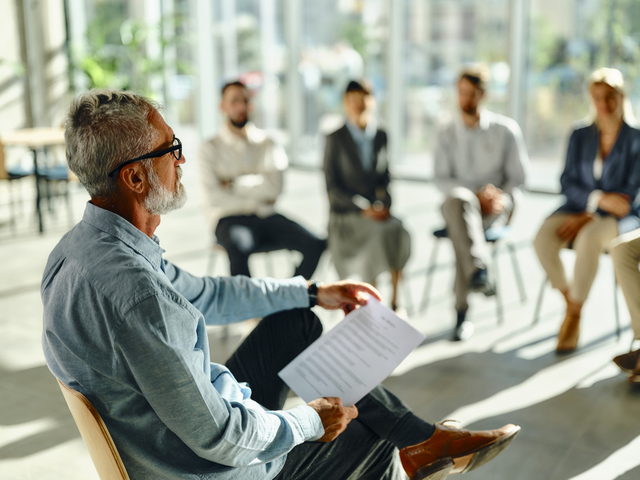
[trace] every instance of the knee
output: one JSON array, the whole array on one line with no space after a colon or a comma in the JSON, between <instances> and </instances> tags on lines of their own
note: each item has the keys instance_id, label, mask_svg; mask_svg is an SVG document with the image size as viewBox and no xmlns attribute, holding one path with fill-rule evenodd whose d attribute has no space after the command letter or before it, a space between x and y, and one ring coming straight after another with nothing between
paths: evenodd
<instances>
[{"instance_id":1,"label":"knee","mask_svg":"<svg viewBox=\"0 0 640 480\"><path fill-rule=\"evenodd\" d=\"M600 235L592 230L591 229L587 230L583 228L576 237L573 244L574 249L579 256L582 251L583 254L598 255L603 251L604 244Z\"/></svg>"},{"instance_id":2,"label":"knee","mask_svg":"<svg viewBox=\"0 0 640 480\"><path fill-rule=\"evenodd\" d=\"M628 243L620 243L611 249L609 253L615 265L617 266L625 262L624 261L633 257L632 251Z\"/></svg>"},{"instance_id":3,"label":"knee","mask_svg":"<svg viewBox=\"0 0 640 480\"><path fill-rule=\"evenodd\" d=\"M441 208L443 215L452 214L450 213L461 211L465 205L469 204L470 205L479 206L479 202L477 196L469 189L462 187L455 187L450 191Z\"/></svg>"},{"instance_id":4,"label":"knee","mask_svg":"<svg viewBox=\"0 0 640 480\"><path fill-rule=\"evenodd\" d=\"M281 323L286 323L285 331L292 332L301 332L301 338L306 339L307 344L311 344L320 337L323 331L323 327L321 322L317 315L309 308L296 308L298 309L286 310L272 314L262 320L265 321L271 321Z\"/></svg>"},{"instance_id":5,"label":"knee","mask_svg":"<svg viewBox=\"0 0 640 480\"><path fill-rule=\"evenodd\" d=\"M552 227L551 222L547 219L542 225L538 231L534 240L534 248L539 258L540 258L546 254L550 251L552 247L553 241L557 236L556 231Z\"/></svg>"},{"instance_id":6,"label":"knee","mask_svg":"<svg viewBox=\"0 0 640 480\"><path fill-rule=\"evenodd\" d=\"M327 246L327 240L325 239L316 238L311 242L310 243L310 251L311 251L319 256L326 250Z\"/></svg>"}]
</instances>

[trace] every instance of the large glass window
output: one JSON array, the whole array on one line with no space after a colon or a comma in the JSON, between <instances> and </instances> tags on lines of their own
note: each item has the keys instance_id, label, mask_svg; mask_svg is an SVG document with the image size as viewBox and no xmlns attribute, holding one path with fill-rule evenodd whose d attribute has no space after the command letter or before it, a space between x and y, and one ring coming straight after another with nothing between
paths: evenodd
<instances>
[{"instance_id":1,"label":"large glass window","mask_svg":"<svg viewBox=\"0 0 640 480\"><path fill-rule=\"evenodd\" d=\"M248 85L253 101L252 119L259 127L267 129L276 134L283 133L286 123L286 111L285 104L287 51L284 33L283 0L215 0L214 7L215 29L214 33L217 52L218 65L216 69L220 74L220 83L211 88L220 88L226 81L239 79Z\"/></svg>"},{"instance_id":2,"label":"large glass window","mask_svg":"<svg viewBox=\"0 0 640 480\"><path fill-rule=\"evenodd\" d=\"M505 114L517 111L531 157L532 186L556 191L564 157L565 143L573 121L589 115L589 105L584 86L586 77L595 67L612 66L624 71L632 104L640 108L639 84L640 74L640 3L636 0L528 0L523 29L518 29L513 0L319 0L294 2L290 0L213 0L206 4L212 21L196 25L198 9L205 3L183 0L132 1L76 0L86 6L86 32L82 48L72 45L74 64L87 85L131 88L154 96L165 103L173 121L216 127L217 93L204 100L204 93L217 92L224 81L238 77L247 83L254 100L253 120L291 148L293 163L320 166L324 135L342 123L342 94L349 78L367 77L375 86L379 115L394 142L392 162L396 174L430 178L433 141L439 125L457 114L454 83L464 63L485 62L493 75L485 103L488 109ZM525 59L520 66L510 64L515 35L525 38ZM511 80L523 77L522 89L512 88ZM203 120L195 112L204 108L211 114ZM212 42L203 56L202 39ZM202 63L213 68L203 78ZM510 99L509 91L520 92Z\"/></svg>"},{"instance_id":3,"label":"large glass window","mask_svg":"<svg viewBox=\"0 0 640 480\"><path fill-rule=\"evenodd\" d=\"M323 146L323 135L339 127L343 119L342 96L349 80L366 77L373 83L380 113L384 117L385 107L386 77L384 67L384 56L388 33L388 2L381 0L318 0L302 3L301 55L298 68L302 80L303 108L303 126L299 147L298 162L310 165L319 165Z\"/></svg>"},{"instance_id":4,"label":"large glass window","mask_svg":"<svg viewBox=\"0 0 640 480\"><path fill-rule=\"evenodd\" d=\"M395 172L423 177L431 177L433 140L440 124L450 120L457 112L455 93L455 82L460 69L467 63L485 62L491 70L491 81L486 101L486 107L499 113L506 113L508 105L509 60L509 0L416 0L406 2L406 28L404 34L405 67L403 72L405 89L404 103L403 154L396 162Z\"/></svg>"}]
</instances>

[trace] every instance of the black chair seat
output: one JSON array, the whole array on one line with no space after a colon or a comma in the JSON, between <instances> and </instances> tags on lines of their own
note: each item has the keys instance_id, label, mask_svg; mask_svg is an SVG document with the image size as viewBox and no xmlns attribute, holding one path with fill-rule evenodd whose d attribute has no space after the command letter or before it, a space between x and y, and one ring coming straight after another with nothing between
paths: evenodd
<instances>
[{"instance_id":1,"label":"black chair seat","mask_svg":"<svg viewBox=\"0 0 640 480\"><path fill-rule=\"evenodd\" d=\"M19 166L16 167L13 167L7 170L7 175L9 180L17 180L34 174L34 168L26 168Z\"/></svg>"},{"instance_id":2,"label":"black chair seat","mask_svg":"<svg viewBox=\"0 0 640 480\"><path fill-rule=\"evenodd\" d=\"M40 173L41 177L46 180L55 181L68 181L69 179L68 169L67 169L66 165L56 165L52 167L45 167L41 169Z\"/></svg>"}]
</instances>

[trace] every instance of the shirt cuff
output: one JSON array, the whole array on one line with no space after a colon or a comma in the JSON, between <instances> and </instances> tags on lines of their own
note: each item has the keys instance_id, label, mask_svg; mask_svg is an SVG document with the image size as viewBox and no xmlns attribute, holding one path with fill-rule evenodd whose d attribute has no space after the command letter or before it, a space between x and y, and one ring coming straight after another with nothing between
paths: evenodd
<instances>
[{"instance_id":1,"label":"shirt cuff","mask_svg":"<svg viewBox=\"0 0 640 480\"><path fill-rule=\"evenodd\" d=\"M279 412L282 416L290 425L294 436L294 441L296 445L307 441L313 441L322 437L325 432L320 417L314 409L307 405L300 405L291 409Z\"/></svg>"},{"instance_id":2,"label":"shirt cuff","mask_svg":"<svg viewBox=\"0 0 640 480\"><path fill-rule=\"evenodd\" d=\"M594 190L589 194L587 202L586 211L588 213L594 213L598 210L599 202L602 197L604 193L602 190Z\"/></svg>"},{"instance_id":3,"label":"shirt cuff","mask_svg":"<svg viewBox=\"0 0 640 480\"><path fill-rule=\"evenodd\" d=\"M371 204L367 199L360 195L353 195L352 200L355 205L361 209L364 210L368 209L371 205Z\"/></svg>"}]
</instances>

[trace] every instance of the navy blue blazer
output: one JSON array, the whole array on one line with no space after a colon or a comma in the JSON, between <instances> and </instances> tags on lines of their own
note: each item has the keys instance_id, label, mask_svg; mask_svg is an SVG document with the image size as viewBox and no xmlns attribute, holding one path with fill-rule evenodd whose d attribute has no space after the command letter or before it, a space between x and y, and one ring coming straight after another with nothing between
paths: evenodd
<instances>
[{"instance_id":1,"label":"navy blue blazer","mask_svg":"<svg viewBox=\"0 0 640 480\"><path fill-rule=\"evenodd\" d=\"M632 201L632 208L628 217L619 220L619 234L640 227L640 204L637 199L640 188L640 130L623 123L617 139L611 151L604 161L601 179L595 180L593 173L593 167L599 148L599 130L595 124L576 128L572 133L569 142L566 163L561 179L562 193L566 196L566 201L556 212L580 213L586 210L589 194L595 190L601 190L605 192L614 192L628 195ZM606 212L598 210L599 214L607 216Z\"/></svg>"}]
</instances>

